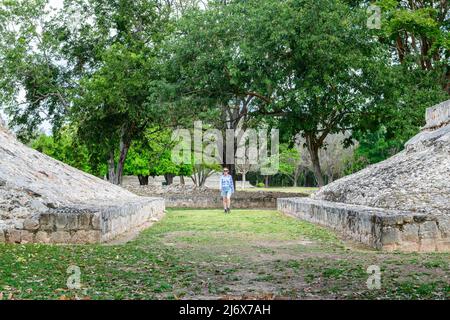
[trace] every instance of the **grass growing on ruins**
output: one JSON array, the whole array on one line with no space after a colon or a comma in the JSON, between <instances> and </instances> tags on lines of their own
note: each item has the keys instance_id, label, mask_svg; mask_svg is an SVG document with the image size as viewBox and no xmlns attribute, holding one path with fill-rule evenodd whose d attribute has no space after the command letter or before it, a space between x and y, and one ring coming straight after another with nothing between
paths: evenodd
<instances>
[{"instance_id":1,"label":"grass growing on ruins","mask_svg":"<svg viewBox=\"0 0 450 320\"><path fill-rule=\"evenodd\" d=\"M334 234L323 228L285 216L275 211L253 210L234 210L231 215L225 215L219 210L170 210L164 219L145 231L133 241L120 245L10 245L0 245L0 299L160 299L197 298L278 298L311 299L325 298L334 299L384 299L388 298L409 299L450 299L449 268L450 254L422 254L382 253L353 246L338 239ZM366 270L369 265L379 265L382 271L381 290L369 290L366 285L367 276ZM67 289L67 267L77 265L81 271L81 289L73 290Z\"/></svg>"}]
</instances>

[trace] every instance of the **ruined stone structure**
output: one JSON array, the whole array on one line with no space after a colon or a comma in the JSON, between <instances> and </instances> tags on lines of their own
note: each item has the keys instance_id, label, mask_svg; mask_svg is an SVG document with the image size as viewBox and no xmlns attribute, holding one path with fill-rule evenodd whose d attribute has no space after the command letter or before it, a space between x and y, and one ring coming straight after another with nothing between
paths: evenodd
<instances>
[{"instance_id":1,"label":"ruined stone structure","mask_svg":"<svg viewBox=\"0 0 450 320\"><path fill-rule=\"evenodd\" d=\"M141 186L135 182L131 183L128 181L123 184L123 187L134 193L142 196L159 197L163 197L167 208L180 208L207 209L211 208L218 209L222 208L222 198L219 189L214 189L202 187L202 188L192 186L172 185L167 186L153 185ZM238 190L233 194L232 209L277 209L277 198L284 197L305 197L309 194L266 191L263 188L251 191Z\"/></svg>"},{"instance_id":2,"label":"ruined stone structure","mask_svg":"<svg viewBox=\"0 0 450 320\"><path fill-rule=\"evenodd\" d=\"M146 226L162 217L165 209L164 199L160 198L140 197L126 190L78 170L27 147L16 140L4 127L0 125L0 242L21 243L39 242L46 243L92 243L109 241L121 235Z\"/></svg>"},{"instance_id":3,"label":"ruined stone structure","mask_svg":"<svg viewBox=\"0 0 450 320\"><path fill-rule=\"evenodd\" d=\"M278 199L278 209L288 214L332 228L348 237L378 249L387 250L416 251L450 251L450 100L426 110L426 125L421 132L406 143L404 151L384 161L336 181L324 187L309 198L290 198Z\"/></svg>"}]
</instances>

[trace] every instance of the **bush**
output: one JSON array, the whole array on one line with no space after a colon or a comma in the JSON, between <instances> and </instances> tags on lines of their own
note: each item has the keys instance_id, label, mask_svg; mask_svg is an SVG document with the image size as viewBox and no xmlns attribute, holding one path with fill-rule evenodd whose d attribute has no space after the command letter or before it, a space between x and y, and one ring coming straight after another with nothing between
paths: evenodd
<instances>
[{"instance_id":1,"label":"bush","mask_svg":"<svg viewBox=\"0 0 450 320\"><path fill-rule=\"evenodd\" d=\"M261 188L265 187L265 184L262 182L260 182L256 184L256 187Z\"/></svg>"}]
</instances>

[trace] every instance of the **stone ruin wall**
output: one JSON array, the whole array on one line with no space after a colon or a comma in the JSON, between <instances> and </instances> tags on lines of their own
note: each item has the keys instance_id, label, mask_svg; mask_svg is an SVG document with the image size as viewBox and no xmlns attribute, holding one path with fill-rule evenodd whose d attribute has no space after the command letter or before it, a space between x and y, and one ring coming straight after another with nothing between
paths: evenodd
<instances>
[{"instance_id":1,"label":"stone ruin wall","mask_svg":"<svg viewBox=\"0 0 450 320\"><path fill-rule=\"evenodd\" d=\"M422 131L405 144L405 150L391 158L336 181L322 188L309 198L283 198L277 200L278 210L290 215L334 229L346 237L360 242L374 248L390 251L395 250L433 252L450 252L450 99L426 110L426 124Z\"/></svg>"},{"instance_id":2,"label":"stone ruin wall","mask_svg":"<svg viewBox=\"0 0 450 320\"><path fill-rule=\"evenodd\" d=\"M4 127L0 126L0 242L15 243L91 243L106 242L126 234L146 227L162 218L165 211L165 203L163 198L155 197L141 197L109 183L64 164L19 143Z\"/></svg>"}]
</instances>

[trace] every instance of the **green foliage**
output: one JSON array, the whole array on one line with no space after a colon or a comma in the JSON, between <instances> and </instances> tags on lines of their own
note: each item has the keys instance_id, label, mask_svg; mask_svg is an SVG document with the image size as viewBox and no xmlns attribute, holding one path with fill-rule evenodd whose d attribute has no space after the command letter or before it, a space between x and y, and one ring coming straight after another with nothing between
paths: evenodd
<instances>
[{"instance_id":1,"label":"green foliage","mask_svg":"<svg viewBox=\"0 0 450 320\"><path fill-rule=\"evenodd\" d=\"M31 146L38 151L81 170L97 175L105 174L101 172L92 163L88 150L85 145L80 144L74 137L75 136L74 132L69 129L71 128L64 128L57 137L44 134L39 135L36 139L31 142Z\"/></svg>"},{"instance_id":2,"label":"green foliage","mask_svg":"<svg viewBox=\"0 0 450 320\"><path fill-rule=\"evenodd\" d=\"M284 174L289 175L293 174L295 170L299 167L301 160L300 154L298 149L294 147L290 147L286 144L282 144L281 146L280 144L280 155L279 160L280 158L279 167L279 171Z\"/></svg>"},{"instance_id":3,"label":"green foliage","mask_svg":"<svg viewBox=\"0 0 450 320\"><path fill-rule=\"evenodd\" d=\"M260 183L257 183L256 187L260 188L264 188L265 186L266 185L262 182L258 182Z\"/></svg>"},{"instance_id":4,"label":"green foliage","mask_svg":"<svg viewBox=\"0 0 450 320\"><path fill-rule=\"evenodd\" d=\"M318 183L323 178L318 155L327 135L352 130L353 134L345 143L360 140L360 145L355 154L358 163L355 168L379 161L399 150L422 127L425 108L449 98L449 33L448 6L445 1L432 0L422 1L379 0L374 3L382 8L382 29L368 30L366 7L373 2L365 0L284 0L210 1L206 8L199 9L193 0L182 4L162 1L88 0L64 1L64 9L49 15L46 0L9 0L0 2L0 101L20 139L27 141L34 136L39 125L50 123L54 137L39 136L34 144L45 152L79 168L97 174L107 174L112 182L119 183L122 172L140 175L163 174L198 175L199 184L218 166L177 166L170 160L167 133L151 135L150 130L165 130L179 126L191 127L194 120L202 120L218 130L267 126L281 128L284 142L291 142L298 132L304 137ZM294 175L298 156L286 146L281 151L280 162L281 175ZM80 14L79 21L73 21L75 11ZM66 125L74 130L69 134L64 132Z\"/></svg>"}]
</instances>

